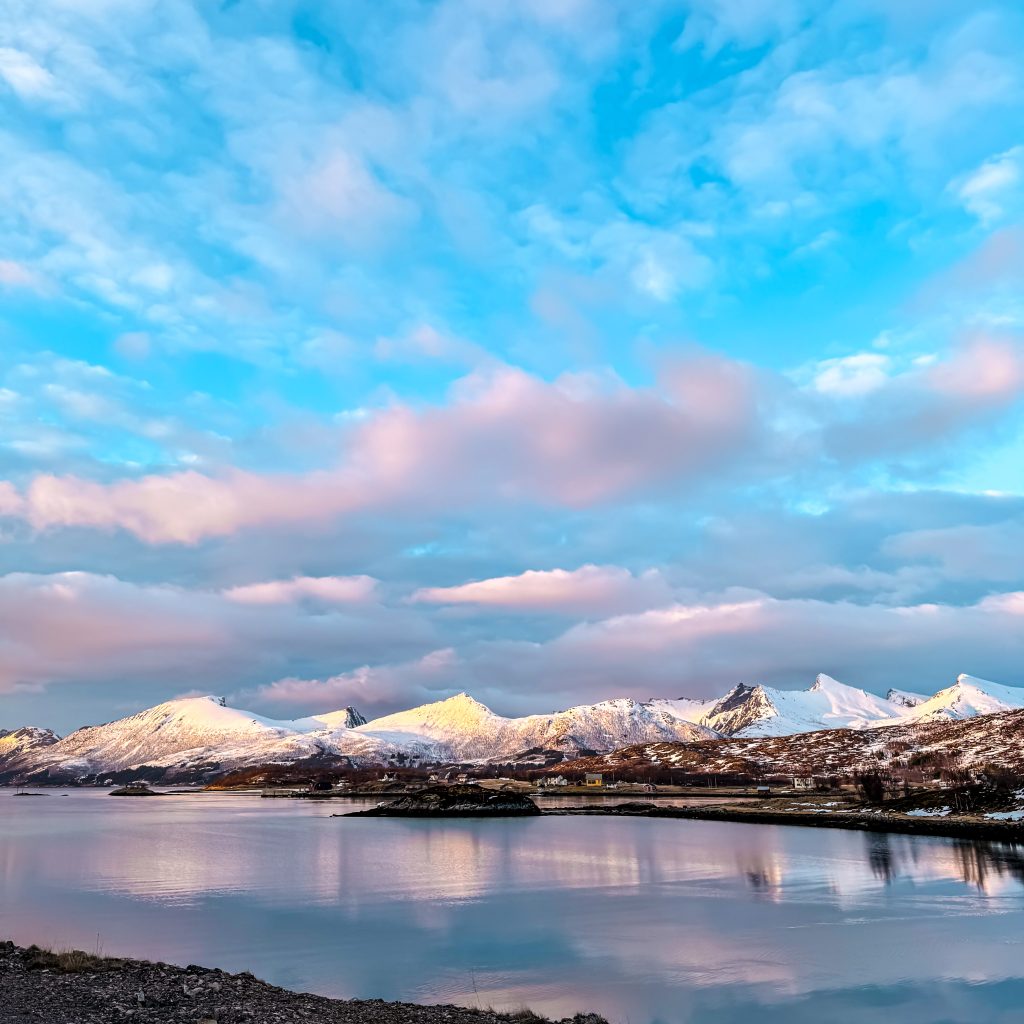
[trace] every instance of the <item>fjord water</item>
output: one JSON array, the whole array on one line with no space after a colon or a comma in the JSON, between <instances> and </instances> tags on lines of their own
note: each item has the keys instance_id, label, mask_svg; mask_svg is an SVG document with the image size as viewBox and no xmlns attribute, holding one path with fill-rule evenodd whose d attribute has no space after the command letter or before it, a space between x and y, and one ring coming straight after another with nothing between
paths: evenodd
<instances>
[{"instance_id":1,"label":"fjord water","mask_svg":"<svg viewBox=\"0 0 1024 1024\"><path fill-rule=\"evenodd\" d=\"M992 843L724 823L589 817L455 821L331 818L353 803L264 800L250 794L202 794L119 800L101 792L63 791L25 799L0 792L0 938L243 971L288 987L331 995L516 1008L524 1005L556 1017L588 1008L628 1024L701 1021L996 1021L1013 1019L1024 993L1024 850Z\"/></svg>"}]
</instances>

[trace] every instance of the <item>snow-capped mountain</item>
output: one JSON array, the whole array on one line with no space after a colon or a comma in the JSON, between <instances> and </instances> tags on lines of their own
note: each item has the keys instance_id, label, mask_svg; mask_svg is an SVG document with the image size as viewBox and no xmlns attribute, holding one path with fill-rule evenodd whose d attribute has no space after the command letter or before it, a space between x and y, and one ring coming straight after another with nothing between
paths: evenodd
<instances>
[{"instance_id":1,"label":"snow-capped mountain","mask_svg":"<svg viewBox=\"0 0 1024 1024\"><path fill-rule=\"evenodd\" d=\"M592 705L582 705L552 714L510 718L501 717L463 692L451 698L373 720L355 731L402 747L410 743L421 745L424 738L435 743L442 757L453 760L502 759L532 748L554 749L574 753L585 750L606 750L632 742L645 742L631 737L658 737L680 741L714 738L715 732L665 708L671 701L638 702L630 699L611 700Z\"/></svg>"},{"instance_id":2,"label":"snow-capped mountain","mask_svg":"<svg viewBox=\"0 0 1024 1024\"><path fill-rule=\"evenodd\" d=\"M288 764L313 758L348 759L350 763L510 761L529 751L557 751L570 758L595 752L600 754L637 744L682 743L728 738L775 737L829 730L863 730L898 725L912 728L935 721L964 719L1024 707L1024 690L961 675L954 684L929 697L903 690L890 690L885 699L820 674L812 686L802 691L739 685L720 699L616 699L551 713L513 718L500 716L465 693L369 721L352 707L296 720L277 720L230 707L216 697L180 698L106 725L82 728L62 739L47 730L27 729L0 733L0 781L32 779L100 781L111 776L139 774L167 780L211 778L231 770L267 764Z\"/></svg>"},{"instance_id":3,"label":"snow-capped mountain","mask_svg":"<svg viewBox=\"0 0 1024 1024\"><path fill-rule=\"evenodd\" d=\"M803 690L782 690L761 686L739 685L696 721L728 737L782 736L825 729L862 729L944 718L960 719L1024 707L1024 689L1006 686L961 674L953 685L931 696L891 688L884 698L842 683L821 673L810 688Z\"/></svg>"},{"instance_id":4,"label":"snow-capped mountain","mask_svg":"<svg viewBox=\"0 0 1024 1024\"><path fill-rule=\"evenodd\" d=\"M111 723L79 729L63 739L39 749L27 751L15 762L22 775L50 772L73 780L136 769L142 766L171 770L179 775L271 762L291 762L312 757L340 754L342 745L356 755L386 759L402 752L374 739L361 737L343 726L332 729L316 718L279 721L228 707L221 698L206 696L168 701L139 713Z\"/></svg>"},{"instance_id":5,"label":"snow-capped mountain","mask_svg":"<svg viewBox=\"0 0 1024 1024\"><path fill-rule=\"evenodd\" d=\"M819 674L812 686L805 690L783 690L760 686L747 686L740 684L710 709L700 722L725 736L779 736L831 728L861 729L896 721L904 708L889 700L842 683L824 674Z\"/></svg>"},{"instance_id":6,"label":"snow-capped mountain","mask_svg":"<svg viewBox=\"0 0 1024 1024\"><path fill-rule=\"evenodd\" d=\"M252 765L293 762L318 757L346 758L355 763L403 760L456 761L508 758L532 747L556 748L571 756L587 751L605 750L635 742L680 741L711 738L716 733L659 709L628 699L572 708L566 711L517 719L503 718L463 693L453 697L369 722L353 708L291 721L276 720L226 706L222 699L210 696L175 699L112 723L83 728L47 746L19 751L0 765L3 778L45 777L69 780L95 780L119 773L147 770L171 778L202 777Z\"/></svg>"},{"instance_id":7,"label":"snow-capped mountain","mask_svg":"<svg viewBox=\"0 0 1024 1024\"><path fill-rule=\"evenodd\" d=\"M923 698L906 712L906 718L919 721L942 719L960 720L1024 707L1024 689L1006 686L961 673L952 686L938 692L930 698Z\"/></svg>"}]
</instances>

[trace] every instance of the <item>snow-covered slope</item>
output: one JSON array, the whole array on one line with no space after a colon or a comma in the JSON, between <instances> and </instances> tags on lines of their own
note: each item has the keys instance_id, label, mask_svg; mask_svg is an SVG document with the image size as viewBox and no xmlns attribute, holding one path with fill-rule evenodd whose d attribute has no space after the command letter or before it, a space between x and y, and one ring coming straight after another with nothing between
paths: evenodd
<instances>
[{"instance_id":1,"label":"snow-covered slope","mask_svg":"<svg viewBox=\"0 0 1024 1024\"><path fill-rule=\"evenodd\" d=\"M807 690L781 690L767 687L739 685L717 704L701 719L701 723L726 736L779 736L818 730L839 728L862 729L897 721L902 708L881 697L842 683L821 673Z\"/></svg>"},{"instance_id":2,"label":"snow-covered slope","mask_svg":"<svg viewBox=\"0 0 1024 1024\"><path fill-rule=\"evenodd\" d=\"M53 731L29 726L10 731L6 730L0 730L0 761L29 751L46 747L58 742L59 738Z\"/></svg>"},{"instance_id":3,"label":"snow-covered slope","mask_svg":"<svg viewBox=\"0 0 1024 1024\"><path fill-rule=\"evenodd\" d=\"M886 700L898 707L911 708L918 706L930 698L927 695L900 689L890 688L886 695Z\"/></svg>"},{"instance_id":4,"label":"snow-covered slope","mask_svg":"<svg viewBox=\"0 0 1024 1024\"><path fill-rule=\"evenodd\" d=\"M226 706L222 699L207 696L172 700L126 718L100 726L82 728L50 746L21 758L22 773L57 772L71 778L85 778L145 767L173 768L177 775L215 766L225 769L272 762L292 762L315 756L350 754L355 757L390 758L403 751L342 726L332 728L318 718L278 721ZM359 714L348 709L325 717L344 721L347 714L359 719Z\"/></svg>"},{"instance_id":5,"label":"snow-covered slope","mask_svg":"<svg viewBox=\"0 0 1024 1024\"><path fill-rule=\"evenodd\" d=\"M951 686L922 701L904 712L906 720L920 721L942 719L960 720L1024 707L1024 689L1007 686L967 675L962 673Z\"/></svg>"},{"instance_id":6,"label":"snow-covered slope","mask_svg":"<svg viewBox=\"0 0 1024 1024\"><path fill-rule=\"evenodd\" d=\"M628 743L654 741L654 737L680 741L715 737L714 732L682 717L681 709L664 706L691 702L660 701L643 703L628 699L611 700L592 705L582 705L548 715L507 718L498 715L465 693L447 699L374 720L355 731L392 744L423 750L428 742L435 744L437 756L454 760L499 759L538 747L574 753L583 750L609 750Z\"/></svg>"},{"instance_id":7,"label":"snow-covered slope","mask_svg":"<svg viewBox=\"0 0 1024 1024\"><path fill-rule=\"evenodd\" d=\"M716 704L720 703L721 698L700 699L696 698L679 698L673 699L655 698L646 702L647 706L655 711L663 713L678 720L698 724L702 722Z\"/></svg>"},{"instance_id":8,"label":"snow-covered slope","mask_svg":"<svg viewBox=\"0 0 1024 1024\"><path fill-rule=\"evenodd\" d=\"M51 746L33 759L37 769L53 766L85 775L97 772L115 772L142 764L161 765L169 762L216 760L232 761L249 753L271 760L284 756L293 759L310 756L317 746L290 723L279 722L227 707L217 698L208 696L171 700L116 722L80 729Z\"/></svg>"}]
</instances>

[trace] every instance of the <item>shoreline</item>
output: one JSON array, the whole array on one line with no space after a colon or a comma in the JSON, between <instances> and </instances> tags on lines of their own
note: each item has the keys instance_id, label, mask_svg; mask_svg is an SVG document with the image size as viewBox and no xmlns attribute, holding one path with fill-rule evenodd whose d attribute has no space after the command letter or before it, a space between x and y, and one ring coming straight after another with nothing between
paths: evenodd
<instances>
[{"instance_id":1,"label":"shoreline","mask_svg":"<svg viewBox=\"0 0 1024 1024\"><path fill-rule=\"evenodd\" d=\"M102 957L80 951L55 952L0 941L0 1023L45 1019L48 1024L122 1024L129 1021L151 1024L181 1024L182 1020L203 1024L276 1024L283 1021L316 1021L320 1024L608 1024L595 1013L582 1013L555 1023L524 1008L512 1013L450 1005L431 1005L368 999L338 999L292 991L263 982L247 972L235 974L194 965L183 967L150 961Z\"/></svg>"},{"instance_id":2,"label":"shoreline","mask_svg":"<svg viewBox=\"0 0 1024 1024\"><path fill-rule=\"evenodd\" d=\"M922 817L888 813L864 814L849 811L827 812L795 811L767 808L748 809L744 806L702 807L659 807L653 805L648 809L638 806L551 809L542 813L546 816L587 816L600 815L626 817L672 818L688 820L722 821L736 823L781 825L968 839L1024 843L1024 821L986 821L955 816L943 817Z\"/></svg>"}]
</instances>

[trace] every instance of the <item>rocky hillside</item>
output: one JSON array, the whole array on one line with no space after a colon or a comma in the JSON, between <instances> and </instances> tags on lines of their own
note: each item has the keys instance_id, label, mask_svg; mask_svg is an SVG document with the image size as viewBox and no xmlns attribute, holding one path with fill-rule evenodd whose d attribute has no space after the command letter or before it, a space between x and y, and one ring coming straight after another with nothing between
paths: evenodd
<instances>
[{"instance_id":1,"label":"rocky hillside","mask_svg":"<svg viewBox=\"0 0 1024 1024\"><path fill-rule=\"evenodd\" d=\"M825 730L780 737L731 738L708 742L637 744L606 754L580 759L549 769L549 774L596 772L642 775L646 769L668 768L699 775L722 774L801 776L845 776L864 771L941 767L976 771L985 768L1004 769L1024 775L1024 709L957 720L944 717L877 728Z\"/></svg>"},{"instance_id":2,"label":"rocky hillside","mask_svg":"<svg viewBox=\"0 0 1024 1024\"><path fill-rule=\"evenodd\" d=\"M0 782L4 779L5 775L16 771L18 765L23 764L34 755L42 752L59 741L59 736L50 730L31 727L25 727L11 731L0 729Z\"/></svg>"}]
</instances>

